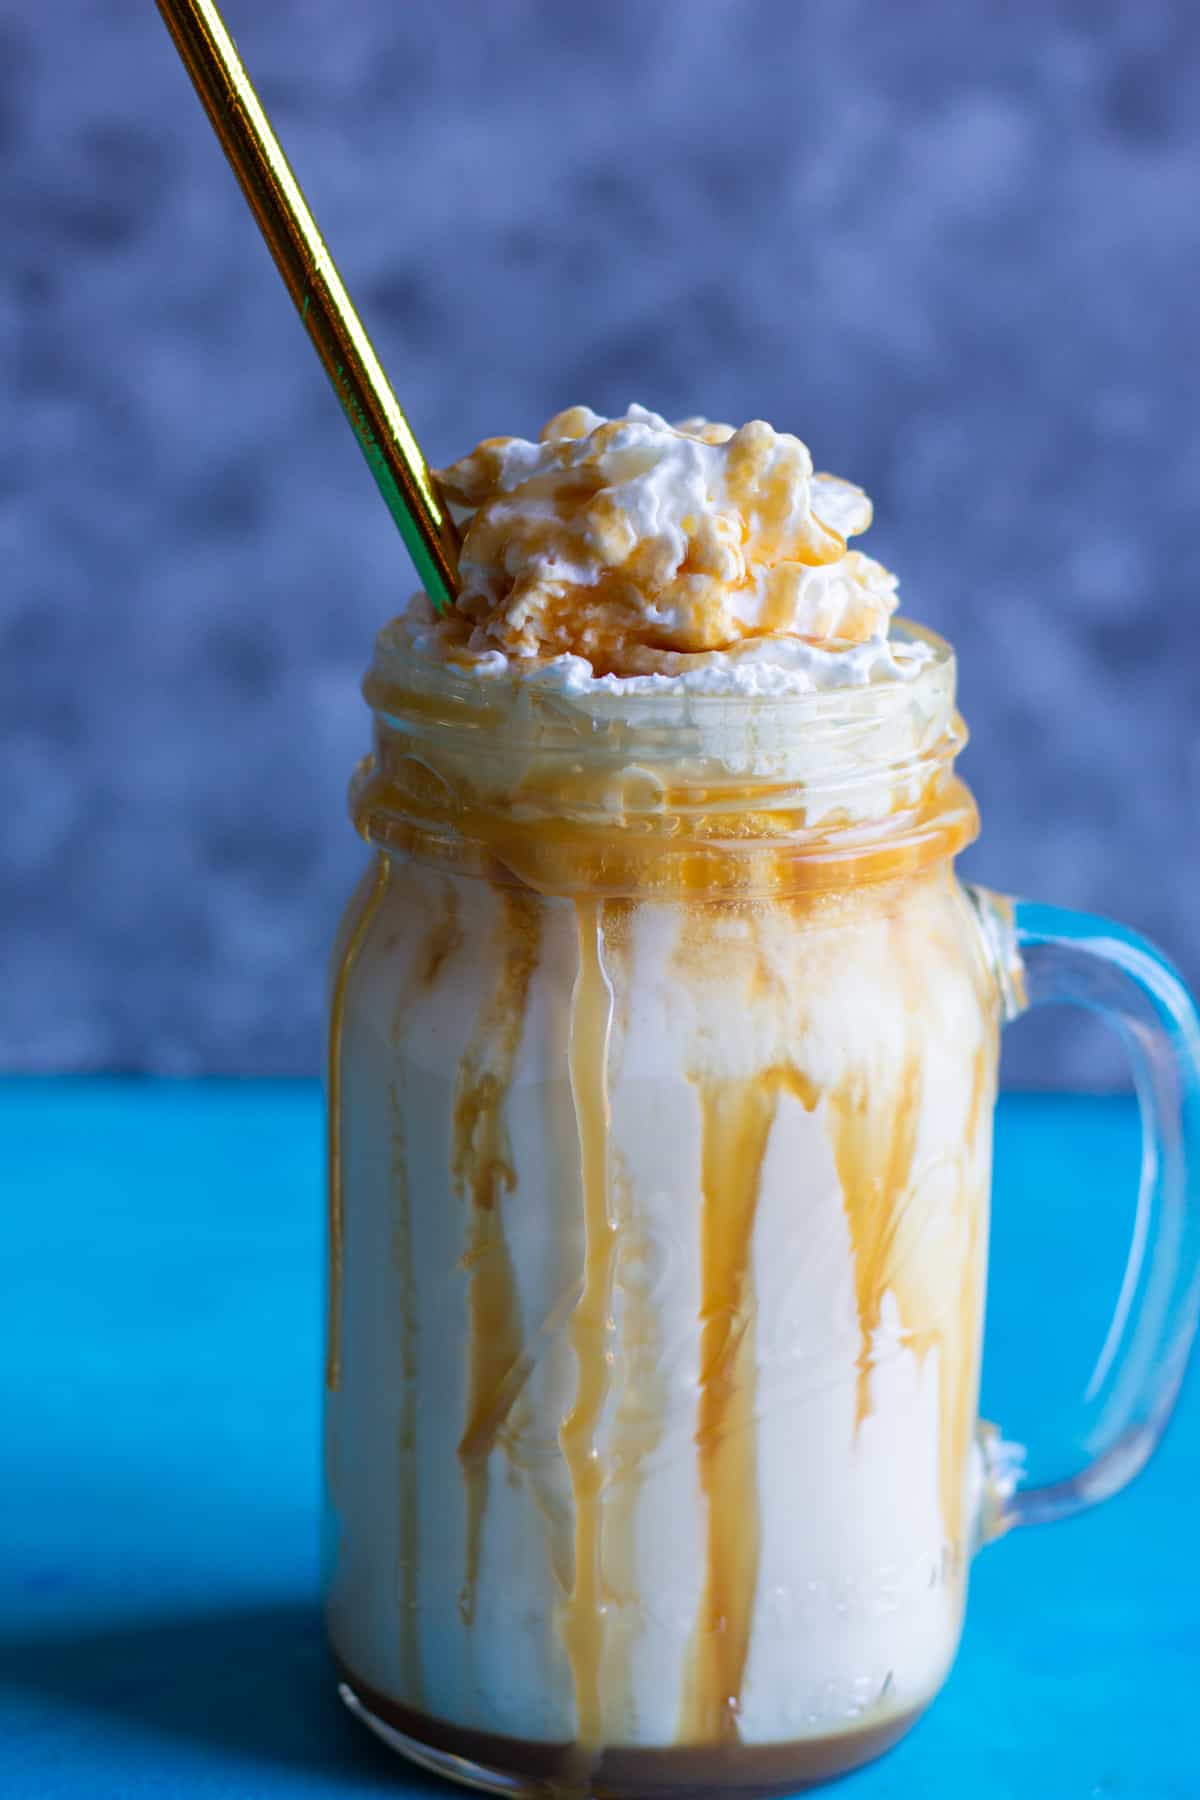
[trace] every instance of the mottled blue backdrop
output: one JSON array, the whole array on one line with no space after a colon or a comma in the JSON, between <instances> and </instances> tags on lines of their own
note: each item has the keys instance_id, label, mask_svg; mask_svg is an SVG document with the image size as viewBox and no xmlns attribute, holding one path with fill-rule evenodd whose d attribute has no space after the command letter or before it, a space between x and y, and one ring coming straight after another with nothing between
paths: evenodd
<instances>
[{"instance_id":1,"label":"mottled blue backdrop","mask_svg":"<svg viewBox=\"0 0 1200 1800\"><path fill-rule=\"evenodd\" d=\"M1058 5L766 0L342 0L226 0L229 21L411 417L436 460L490 433L530 429L566 403L767 418L808 438L820 463L864 482L878 503L871 548L901 573L906 608L956 640L986 838L968 866L994 884L1117 914L1155 935L1200 978L1200 650L1196 634L1200 411L1200 13L1189 1ZM324 950L360 854L343 814L343 787L367 727L356 684L374 632L411 585L405 559L150 1L43 0L0 18L0 358L0 788L3 795L0 1063L15 1068L302 1070L317 1064ZM1112 1081L1121 1059L1097 1034L1030 1029L1009 1065L1018 1079Z\"/></svg>"}]
</instances>

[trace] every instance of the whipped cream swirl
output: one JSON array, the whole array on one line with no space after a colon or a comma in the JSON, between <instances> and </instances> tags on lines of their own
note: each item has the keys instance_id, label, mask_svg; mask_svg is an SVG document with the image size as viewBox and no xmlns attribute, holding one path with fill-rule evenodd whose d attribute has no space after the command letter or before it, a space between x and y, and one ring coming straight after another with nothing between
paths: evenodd
<instances>
[{"instance_id":1,"label":"whipped cream swirl","mask_svg":"<svg viewBox=\"0 0 1200 1800\"><path fill-rule=\"evenodd\" d=\"M636 404L621 418L607 419L579 406L552 417L535 442L513 437L490 438L438 475L463 528L462 590L451 613L440 619L418 598L406 620L414 651L486 674L506 671L575 690L596 682L619 688L678 684L709 691L811 690L902 678L924 661L918 647L893 644L887 633L897 602L897 581L880 563L847 545L871 523L872 505L860 487L815 470L802 440L758 420L735 428L693 417L675 424Z\"/></svg>"}]
</instances>

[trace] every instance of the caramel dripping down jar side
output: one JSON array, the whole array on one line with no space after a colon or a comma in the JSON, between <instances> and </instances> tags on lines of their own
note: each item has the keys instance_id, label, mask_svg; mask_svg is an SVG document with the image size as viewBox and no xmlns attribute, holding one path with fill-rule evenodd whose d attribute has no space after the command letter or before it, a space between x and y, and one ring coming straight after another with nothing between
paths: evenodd
<instances>
[{"instance_id":1,"label":"caramel dripping down jar side","mask_svg":"<svg viewBox=\"0 0 1200 1800\"><path fill-rule=\"evenodd\" d=\"M353 1683L433 1741L505 1742L514 1771L531 1745L576 1792L613 1756L679 1756L709 1745L724 1773L781 1755L784 1787L819 1765L848 1767L918 1714L944 1680L958 1640L979 1476L975 1432L997 1031L995 991L952 861L976 820L947 756L905 786L893 828L830 816L815 830L749 784L666 796L661 829L551 804L463 805L452 781L385 737L354 786L358 821L388 873L365 885L335 971L331 1037L330 1382L327 1398L328 1610L334 1649Z\"/></svg>"}]
</instances>

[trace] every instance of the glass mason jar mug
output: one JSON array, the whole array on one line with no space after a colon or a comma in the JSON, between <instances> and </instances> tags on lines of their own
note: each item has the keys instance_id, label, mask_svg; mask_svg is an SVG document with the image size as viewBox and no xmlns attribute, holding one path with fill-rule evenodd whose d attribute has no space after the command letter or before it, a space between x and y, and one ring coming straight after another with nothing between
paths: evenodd
<instances>
[{"instance_id":1,"label":"glass mason jar mug","mask_svg":"<svg viewBox=\"0 0 1200 1800\"><path fill-rule=\"evenodd\" d=\"M962 742L949 646L906 626L927 659L912 678L817 694L735 697L675 691L574 696L541 685L411 667L386 631L364 688L375 712L375 747L353 784L355 819L376 853L342 925L333 968L329 1078L330 1273L326 1425L328 1623L348 1705L394 1746L436 1770L506 1793L786 1792L865 1762L900 1736L941 1687L957 1649L972 1551L1013 1523L1063 1515L1120 1487L1152 1449L1172 1403L1194 1324L1198 1232L1185 1155L1197 1143L1200 1025L1180 982L1150 948L1116 926L960 886L952 858L977 830L974 804L952 767ZM1134 1252L1100 1385L1090 1461L1050 1487L1020 1490L1011 1449L976 1421L999 1025L1046 999L1099 1005L1126 1028L1147 1137Z\"/></svg>"}]
</instances>

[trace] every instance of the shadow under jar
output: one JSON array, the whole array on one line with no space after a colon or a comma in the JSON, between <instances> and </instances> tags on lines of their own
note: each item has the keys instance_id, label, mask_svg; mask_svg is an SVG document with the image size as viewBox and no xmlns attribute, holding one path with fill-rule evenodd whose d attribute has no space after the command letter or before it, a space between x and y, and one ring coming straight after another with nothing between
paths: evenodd
<instances>
[{"instance_id":1,"label":"shadow under jar","mask_svg":"<svg viewBox=\"0 0 1200 1800\"><path fill-rule=\"evenodd\" d=\"M499 1792L616 1795L790 1792L868 1761L903 1734L944 1683L960 1636L971 1551L1021 1513L1012 1472L977 1418L998 1026L1029 998L1074 998L1044 922L1024 933L1011 904L961 887L952 858L976 831L976 809L952 766L962 742L949 646L904 626L924 663L911 678L816 694L733 697L674 691L565 695L539 683L413 665L385 630L365 690L375 714L375 748L353 783L354 818L376 853L342 924L333 967L329 1080L330 1280L326 1387L327 1617L347 1703L391 1744L438 1771ZM1191 1331L1174 1301L1140 1326L1153 1367ZM1131 1473L1128 1435L1154 1397L1148 1372L1109 1431ZM1117 1013L1141 1004L1146 985L1118 971ZM1080 931L1087 966L1113 964L1100 940ZM1086 1499L1086 1472L1062 1485L1064 1511Z\"/></svg>"}]
</instances>

